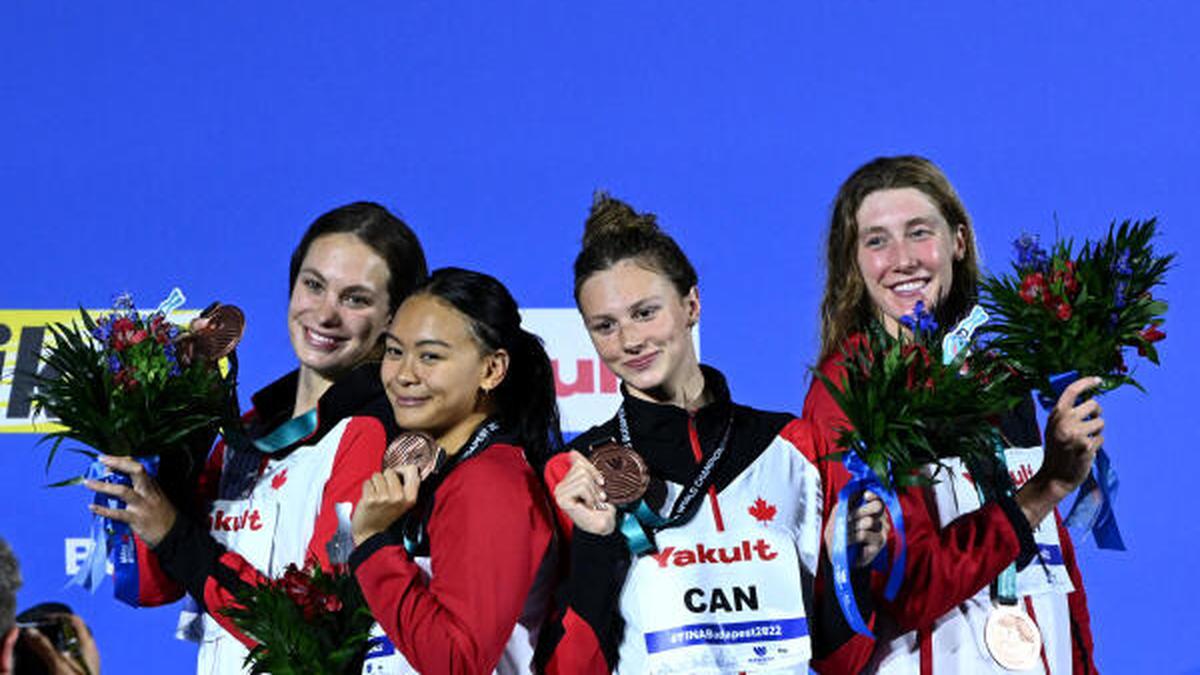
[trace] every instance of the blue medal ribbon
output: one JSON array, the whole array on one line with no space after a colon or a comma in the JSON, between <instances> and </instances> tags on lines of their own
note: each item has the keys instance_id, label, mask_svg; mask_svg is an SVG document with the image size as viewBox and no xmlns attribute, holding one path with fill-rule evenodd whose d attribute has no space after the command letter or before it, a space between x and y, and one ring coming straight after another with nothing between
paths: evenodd
<instances>
[{"instance_id":1,"label":"blue medal ribbon","mask_svg":"<svg viewBox=\"0 0 1200 675\"><path fill-rule=\"evenodd\" d=\"M840 490L834 512L835 528L830 556L834 579L835 593L847 622L854 631L869 637L874 637L858 609L850 579L850 571L853 560L858 554L858 545L847 547L847 524L850 503L853 498L868 490L880 497L892 520L897 539L897 554L890 567L883 597L890 601L896 597L902 582L906 560L906 543L902 510L896 493L883 487L875 474L856 452L846 452L843 456L843 464L852 477L850 482ZM885 547L872 564L873 568L882 570L886 564Z\"/></svg>"},{"instance_id":2,"label":"blue medal ribbon","mask_svg":"<svg viewBox=\"0 0 1200 675\"><path fill-rule=\"evenodd\" d=\"M1092 471L1079 488L1077 496L1064 521L1068 528L1078 531L1091 532L1099 549L1126 551L1113 508L1119 486L1119 478L1105 450L1101 447L1097 452ZM1050 392L1038 392L1038 399L1044 410L1050 410L1065 388L1080 377L1075 370L1050 377Z\"/></svg>"},{"instance_id":3,"label":"blue medal ribbon","mask_svg":"<svg viewBox=\"0 0 1200 675\"><path fill-rule=\"evenodd\" d=\"M131 606L139 606L139 573L136 544L131 528L127 524L94 514L89 537L92 545L78 572L68 581L68 586L78 586L94 593L104 579L107 563L113 563L114 594L117 599ZM99 461L93 461L85 473L87 479L128 486L132 484L130 477L124 473L112 472ZM114 497L97 493L93 499L93 504L112 509L123 509L127 505L123 501ZM149 476L157 476L158 456L134 458L142 464Z\"/></svg>"}]
</instances>

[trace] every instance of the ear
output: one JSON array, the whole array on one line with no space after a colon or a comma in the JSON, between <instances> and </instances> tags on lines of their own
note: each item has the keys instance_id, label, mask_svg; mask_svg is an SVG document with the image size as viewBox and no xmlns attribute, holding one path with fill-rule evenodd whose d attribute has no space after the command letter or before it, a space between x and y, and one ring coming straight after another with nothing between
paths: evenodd
<instances>
[{"instance_id":1,"label":"ear","mask_svg":"<svg viewBox=\"0 0 1200 675\"><path fill-rule=\"evenodd\" d=\"M960 261L964 259L966 252L966 224L957 224L954 229L954 261Z\"/></svg>"},{"instance_id":2,"label":"ear","mask_svg":"<svg viewBox=\"0 0 1200 675\"><path fill-rule=\"evenodd\" d=\"M489 392L497 388L506 377L510 359L509 353L504 349L498 349L484 357L484 369L480 384L481 388Z\"/></svg>"},{"instance_id":3,"label":"ear","mask_svg":"<svg viewBox=\"0 0 1200 675\"><path fill-rule=\"evenodd\" d=\"M700 317L701 305L697 286L693 286L682 299L687 318L687 325L690 329L698 323Z\"/></svg>"},{"instance_id":4,"label":"ear","mask_svg":"<svg viewBox=\"0 0 1200 675\"><path fill-rule=\"evenodd\" d=\"M20 629L14 626L0 638L0 674L11 673L14 669L14 652Z\"/></svg>"}]
</instances>

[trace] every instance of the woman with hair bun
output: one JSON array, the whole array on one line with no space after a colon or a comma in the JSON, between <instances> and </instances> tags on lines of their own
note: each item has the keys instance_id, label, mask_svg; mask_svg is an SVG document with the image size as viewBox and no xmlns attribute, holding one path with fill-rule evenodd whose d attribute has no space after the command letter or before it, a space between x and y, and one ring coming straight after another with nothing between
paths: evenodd
<instances>
[{"instance_id":1,"label":"woman with hair bun","mask_svg":"<svg viewBox=\"0 0 1200 675\"><path fill-rule=\"evenodd\" d=\"M691 332L701 316L697 273L675 241L657 226L655 219L601 193L594 201L575 268L575 299L599 357L622 381L622 405L613 418L581 435L548 462L544 474L569 539L569 570L554 620L545 627L538 663L548 673L806 671L810 665L836 672L857 672L871 648L870 639L854 636L838 612L821 547L822 486L815 460L820 453L809 423L788 414L759 411L733 402L723 374L698 362ZM880 502L869 498L851 517L851 541L863 545L862 565L871 562L887 535ZM867 578L861 568L852 575L858 587Z\"/></svg>"},{"instance_id":2,"label":"woman with hair bun","mask_svg":"<svg viewBox=\"0 0 1200 675\"><path fill-rule=\"evenodd\" d=\"M375 473L362 486L362 495L352 518L354 544L351 565L384 635L374 640L363 671L373 673L529 673L538 630L548 609L556 562L552 520L542 487L533 468L561 445L552 365L538 337L523 329L517 305L502 283L485 274L448 267L437 271L400 307L385 335L385 354L380 373L398 425L408 431L392 447L425 448L400 459L399 466Z\"/></svg>"}]
</instances>

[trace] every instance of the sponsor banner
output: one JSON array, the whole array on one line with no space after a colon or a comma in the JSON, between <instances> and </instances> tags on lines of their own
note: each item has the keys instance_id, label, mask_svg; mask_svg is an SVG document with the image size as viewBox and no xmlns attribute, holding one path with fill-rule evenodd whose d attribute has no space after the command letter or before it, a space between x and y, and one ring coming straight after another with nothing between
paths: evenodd
<instances>
[{"instance_id":1,"label":"sponsor banner","mask_svg":"<svg viewBox=\"0 0 1200 675\"><path fill-rule=\"evenodd\" d=\"M35 391L37 376L53 376L39 360L43 350L52 343L52 335L46 326L57 323L69 324L80 321L79 309L43 309L39 310L0 310L0 433L46 433L61 429L53 420L39 415L35 420L31 398ZM200 312L196 309L171 311L170 321L185 325ZM87 310L94 318L113 310Z\"/></svg>"}]
</instances>

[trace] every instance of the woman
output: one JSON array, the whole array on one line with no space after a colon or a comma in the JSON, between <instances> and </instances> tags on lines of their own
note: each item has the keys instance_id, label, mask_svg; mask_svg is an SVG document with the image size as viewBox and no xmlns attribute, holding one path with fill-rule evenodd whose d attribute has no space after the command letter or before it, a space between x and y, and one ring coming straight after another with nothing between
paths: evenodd
<instances>
[{"instance_id":1,"label":"woman","mask_svg":"<svg viewBox=\"0 0 1200 675\"><path fill-rule=\"evenodd\" d=\"M810 660L840 673L859 668L871 645L866 638L853 638L830 596L819 597L828 565L821 556L821 486L815 459L818 454L809 424L788 414L764 412L734 403L721 372L698 363L691 332L701 315L696 271L675 242L657 227L653 214L638 214L623 203L602 195L594 202L575 267L575 299L600 359L623 380L621 408L612 419L571 441L571 452L553 457L544 470L564 527L570 534L570 566L557 619L545 629L539 659L548 673L749 671L767 669L804 671ZM879 503L871 500L855 512L852 541L865 544L864 565L875 556L886 536ZM621 461L631 469L609 473L614 442L641 457ZM644 497L618 511L613 502L634 498L624 488L636 482L648 482Z\"/></svg>"},{"instance_id":2,"label":"woman","mask_svg":"<svg viewBox=\"0 0 1200 675\"><path fill-rule=\"evenodd\" d=\"M1004 466L991 466L973 476L957 462L931 488L914 488L900 493L908 545L904 584L894 602L885 603L870 671L964 673L1002 671L1001 662L1056 673L1094 671L1086 598L1069 537L1054 506L1087 476L1095 450L1102 445L1100 408L1094 400L1076 404L1079 397L1099 384L1098 378L1083 378L1066 389L1050 414L1043 452L1031 398L1000 422L1008 472L1014 477L1033 475L1011 496L1005 496ZM876 319L894 336L904 330L899 321L920 301L933 308L941 326L952 326L965 317L974 304L979 274L971 221L950 183L934 164L918 156L879 158L858 169L839 189L828 236L826 292L822 304L822 372L838 383L842 376L839 353ZM824 386L815 381L807 396L804 414L830 440L846 422ZM823 461L824 478L832 494L849 478L841 464ZM1015 645L997 629L1007 625L1022 635ZM990 495L980 508L979 490ZM1015 571L1015 592L1009 588Z\"/></svg>"},{"instance_id":3,"label":"woman","mask_svg":"<svg viewBox=\"0 0 1200 675\"><path fill-rule=\"evenodd\" d=\"M538 338L522 328L516 303L500 281L481 273L449 268L440 270L402 305L388 329L381 375L398 424L408 431L425 433L439 448L436 462L409 464L375 473L365 483L352 521L355 549L350 563L386 639L378 640L367 657L364 673L510 673L529 672L537 631L546 612L555 564L552 519L532 462L539 463L561 443L551 361Z\"/></svg>"},{"instance_id":4,"label":"woman","mask_svg":"<svg viewBox=\"0 0 1200 675\"><path fill-rule=\"evenodd\" d=\"M287 326L300 367L253 395L254 408L244 417L249 438L244 443L222 442L213 451L198 486L198 499L206 506L207 522L199 522L176 509L138 463L126 458L102 457L107 467L131 475L132 487L89 481L87 487L126 501L123 511L92 506L94 513L130 524L139 539L141 605L165 604L188 592L204 612L189 632L201 641L198 673L239 673L252 640L239 632L221 611L232 604L238 588L280 575L286 566L314 558L328 568L327 545L338 530L337 504L357 502L362 482L379 468L393 423L375 363L363 363L375 352L392 313L427 274L423 250L410 228L378 204L359 202L330 211L311 223L291 257Z\"/></svg>"}]
</instances>

